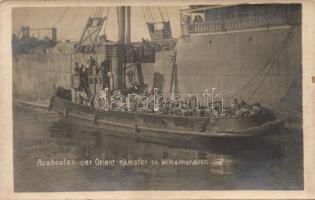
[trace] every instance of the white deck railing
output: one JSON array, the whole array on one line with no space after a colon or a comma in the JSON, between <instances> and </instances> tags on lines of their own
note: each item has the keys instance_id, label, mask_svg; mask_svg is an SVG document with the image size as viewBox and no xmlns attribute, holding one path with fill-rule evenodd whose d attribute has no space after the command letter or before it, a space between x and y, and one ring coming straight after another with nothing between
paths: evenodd
<instances>
[{"instance_id":1,"label":"white deck railing","mask_svg":"<svg viewBox=\"0 0 315 200\"><path fill-rule=\"evenodd\" d=\"M299 15L290 15L289 17L286 15L277 15L275 16L266 16L248 17L240 19L233 19L221 21L217 21L201 23L197 23L187 24L188 26L188 32L189 34L200 33L217 32L231 30L238 30L256 28L267 27L283 25L290 24L295 24L300 23Z\"/></svg>"}]
</instances>

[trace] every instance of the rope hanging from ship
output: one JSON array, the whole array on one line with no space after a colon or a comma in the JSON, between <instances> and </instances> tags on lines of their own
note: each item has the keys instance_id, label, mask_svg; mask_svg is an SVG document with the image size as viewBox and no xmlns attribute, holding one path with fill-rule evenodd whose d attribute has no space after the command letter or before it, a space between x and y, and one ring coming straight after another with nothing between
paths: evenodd
<instances>
[{"instance_id":1,"label":"rope hanging from ship","mask_svg":"<svg viewBox=\"0 0 315 200\"><path fill-rule=\"evenodd\" d=\"M143 12L146 20L148 23L155 23L160 21L161 22L165 22L169 21L168 12L166 8L165 13L165 15L163 12L161 8L162 7L157 6L156 9L158 11L158 15L154 15L152 10L153 10L154 6L153 8L149 7L142 7ZM157 19L159 20L156 20Z\"/></svg>"},{"instance_id":2,"label":"rope hanging from ship","mask_svg":"<svg viewBox=\"0 0 315 200\"><path fill-rule=\"evenodd\" d=\"M93 8L86 24L83 32L79 41L76 45L75 47L77 52L85 52L90 53L95 52L98 38L98 36L104 24L107 19L106 17L103 17L104 8ZM108 11L107 14L108 16Z\"/></svg>"},{"instance_id":3,"label":"rope hanging from ship","mask_svg":"<svg viewBox=\"0 0 315 200\"><path fill-rule=\"evenodd\" d=\"M103 16L104 8L92 8L91 13L90 12L89 17L96 18L102 17ZM59 24L62 20L62 18L64 18L66 14L70 12L71 8L67 8L60 16L58 19L52 27L56 27L58 23ZM65 30L64 39L66 39L69 34L77 31L73 31L69 32L70 29L71 31L71 27L73 24L74 23L70 24L70 27L69 25L66 32ZM78 13L79 12L75 12L73 16L73 21L75 20ZM107 16L108 14L109 7L107 10ZM82 28L81 26L80 29ZM107 17L106 18L107 20Z\"/></svg>"},{"instance_id":4,"label":"rope hanging from ship","mask_svg":"<svg viewBox=\"0 0 315 200\"><path fill-rule=\"evenodd\" d=\"M235 93L230 97L229 96L229 100L231 99L242 92L263 72L266 68L268 68L266 73L263 76L262 80L260 81L259 82L257 86L249 96L248 95L247 101L248 101L255 95L257 91L260 87L270 72L274 65L273 65L274 63L283 51L288 43L293 31L293 30L292 26L289 32L286 37L275 52L267 61L263 67L253 76L250 80L245 83L243 87L242 87Z\"/></svg>"},{"instance_id":5,"label":"rope hanging from ship","mask_svg":"<svg viewBox=\"0 0 315 200\"><path fill-rule=\"evenodd\" d=\"M273 65L276 60L273 60L272 63L264 76L255 89L249 96L247 100L248 101L255 95L257 91L260 87L266 78L269 74L271 70L274 66L275 65ZM284 42L284 44L280 49L276 58L278 58L285 48L292 34L292 29L290 29L290 31L287 36Z\"/></svg>"},{"instance_id":6,"label":"rope hanging from ship","mask_svg":"<svg viewBox=\"0 0 315 200\"><path fill-rule=\"evenodd\" d=\"M166 15L165 16L161 8L159 7L156 8L157 15L153 15L152 9L149 7L142 7L144 15L150 36L152 41L158 41L168 39L172 39L172 34L169 17L168 18L168 13L167 8L165 11Z\"/></svg>"},{"instance_id":7,"label":"rope hanging from ship","mask_svg":"<svg viewBox=\"0 0 315 200\"><path fill-rule=\"evenodd\" d=\"M56 26L61 20L63 18L70 8L66 8L65 10L57 20L53 26L51 27L56 27Z\"/></svg>"}]
</instances>

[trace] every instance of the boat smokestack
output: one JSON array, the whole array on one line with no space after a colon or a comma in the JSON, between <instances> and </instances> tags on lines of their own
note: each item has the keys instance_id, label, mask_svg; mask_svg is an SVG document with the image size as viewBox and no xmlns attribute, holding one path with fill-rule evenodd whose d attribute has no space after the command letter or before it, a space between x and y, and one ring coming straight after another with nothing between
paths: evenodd
<instances>
[{"instance_id":1,"label":"boat smokestack","mask_svg":"<svg viewBox=\"0 0 315 200\"><path fill-rule=\"evenodd\" d=\"M121 86L121 74L122 70L121 57L120 46L113 46L111 54L112 64L111 62L112 66L113 82L113 89L119 89Z\"/></svg>"},{"instance_id":2,"label":"boat smokestack","mask_svg":"<svg viewBox=\"0 0 315 200\"><path fill-rule=\"evenodd\" d=\"M124 82L124 47L126 43L126 9L123 5L117 9L118 13L117 12L118 20L118 44L114 46L113 45L112 54L112 68L114 89L120 89L125 87Z\"/></svg>"},{"instance_id":3,"label":"boat smokestack","mask_svg":"<svg viewBox=\"0 0 315 200\"><path fill-rule=\"evenodd\" d=\"M126 44L130 44L131 40L131 10L130 6L127 6L125 10L126 12Z\"/></svg>"},{"instance_id":4,"label":"boat smokestack","mask_svg":"<svg viewBox=\"0 0 315 200\"><path fill-rule=\"evenodd\" d=\"M126 43L126 39L125 32L126 34L125 27L126 27L125 20L126 16L125 18L125 10L126 10L124 6L122 6L118 8L118 17L119 15L118 20L119 20L118 23L118 37L119 43L124 44Z\"/></svg>"}]
</instances>

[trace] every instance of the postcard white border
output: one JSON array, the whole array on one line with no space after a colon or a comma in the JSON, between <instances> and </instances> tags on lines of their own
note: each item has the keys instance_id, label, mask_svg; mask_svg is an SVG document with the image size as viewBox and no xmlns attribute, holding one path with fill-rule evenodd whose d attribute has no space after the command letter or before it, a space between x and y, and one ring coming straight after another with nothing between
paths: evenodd
<instances>
[{"instance_id":1,"label":"postcard white border","mask_svg":"<svg viewBox=\"0 0 315 200\"><path fill-rule=\"evenodd\" d=\"M187 0L165 0L155 1L151 0L139 1L114 0L96 1L91 0L87 1L80 0L48 1L19 0L15 1L0 1L0 90L0 174L0 199L105 199L314 199L315 197L315 129L315 120L314 116L315 110L315 83L312 83L312 76L315 76L315 2L311 0L297 1L274 0L272 1L251 1ZM236 4L238 3L302 3L302 36L303 80L303 117L304 139L304 190L300 191L272 191L268 190L258 191L251 190L215 191L123 191L101 192L58 192L36 193L13 193L13 156L12 111L12 72L11 45L12 8L17 7L63 7L70 6L83 7L92 6L145 5L165 5L214 4Z\"/></svg>"}]
</instances>

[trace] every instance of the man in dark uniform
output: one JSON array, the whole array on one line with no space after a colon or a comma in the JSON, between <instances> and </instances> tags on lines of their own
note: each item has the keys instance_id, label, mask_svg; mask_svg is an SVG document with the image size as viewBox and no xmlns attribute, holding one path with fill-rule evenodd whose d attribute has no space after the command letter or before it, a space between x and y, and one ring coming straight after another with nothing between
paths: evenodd
<instances>
[{"instance_id":1,"label":"man in dark uniform","mask_svg":"<svg viewBox=\"0 0 315 200\"><path fill-rule=\"evenodd\" d=\"M79 63L77 62L76 61L74 69L75 75L79 75L80 68L79 67Z\"/></svg>"},{"instance_id":2,"label":"man in dark uniform","mask_svg":"<svg viewBox=\"0 0 315 200\"><path fill-rule=\"evenodd\" d=\"M103 72L103 88L109 88L110 86L110 77L108 76L108 72L110 72L110 60L107 58L105 58L103 62L101 64L101 69Z\"/></svg>"},{"instance_id":3,"label":"man in dark uniform","mask_svg":"<svg viewBox=\"0 0 315 200\"><path fill-rule=\"evenodd\" d=\"M94 57L92 56L89 57L91 58L87 61L89 65L89 74L92 74L93 70L93 67L97 68L95 67L97 67L97 63Z\"/></svg>"},{"instance_id":4,"label":"man in dark uniform","mask_svg":"<svg viewBox=\"0 0 315 200\"><path fill-rule=\"evenodd\" d=\"M84 87L84 65L82 64L79 70L79 88L81 91Z\"/></svg>"}]
</instances>

